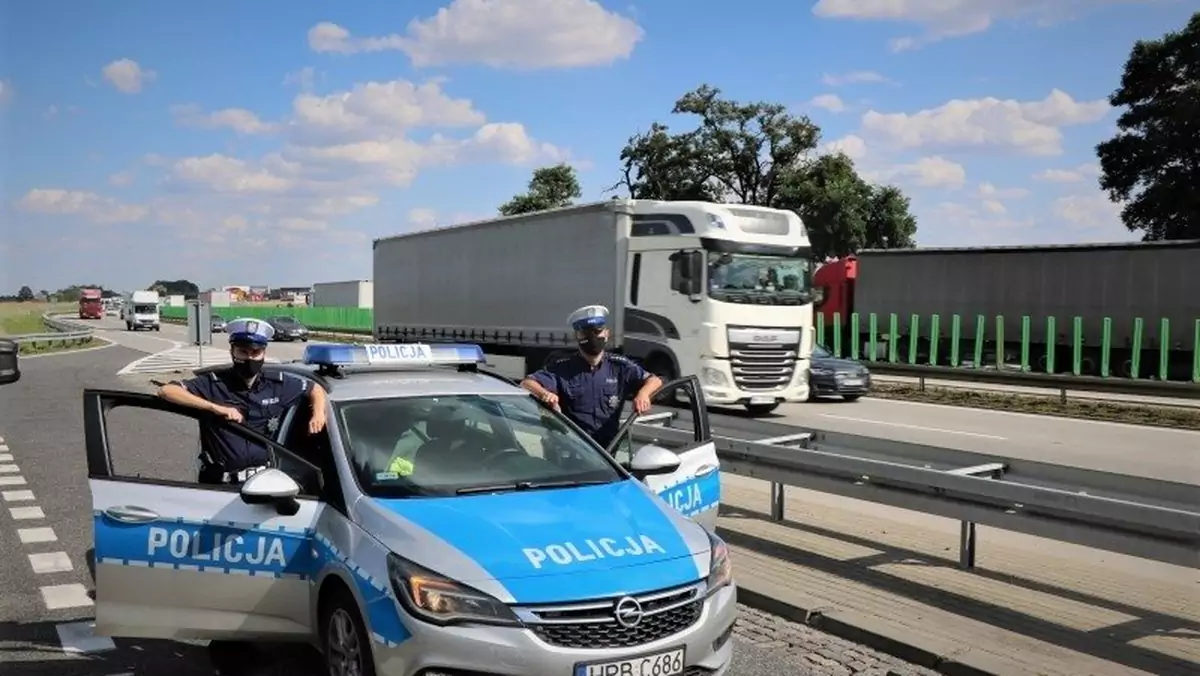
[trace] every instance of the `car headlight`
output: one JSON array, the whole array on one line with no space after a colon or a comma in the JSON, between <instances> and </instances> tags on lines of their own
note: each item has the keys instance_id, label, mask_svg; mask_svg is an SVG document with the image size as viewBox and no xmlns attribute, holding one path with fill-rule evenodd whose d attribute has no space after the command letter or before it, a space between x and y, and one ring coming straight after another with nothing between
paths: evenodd
<instances>
[{"instance_id":1,"label":"car headlight","mask_svg":"<svg viewBox=\"0 0 1200 676\"><path fill-rule=\"evenodd\" d=\"M707 580L707 594L711 595L733 582L733 573L727 544L714 533L709 532L711 552L710 568Z\"/></svg>"},{"instance_id":2,"label":"car headlight","mask_svg":"<svg viewBox=\"0 0 1200 676\"><path fill-rule=\"evenodd\" d=\"M437 625L464 624L519 625L519 621L506 604L491 596L410 562L392 553L387 558L389 578L393 589L403 606L415 617Z\"/></svg>"},{"instance_id":3,"label":"car headlight","mask_svg":"<svg viewBox=\"0 0 1200 676\"><path fill-rule=\"evenodd\" d=\"M810 367L810 372L815 375L831 375L834 373L833 369L825 367Z\"/></svg>"}]
</instances>

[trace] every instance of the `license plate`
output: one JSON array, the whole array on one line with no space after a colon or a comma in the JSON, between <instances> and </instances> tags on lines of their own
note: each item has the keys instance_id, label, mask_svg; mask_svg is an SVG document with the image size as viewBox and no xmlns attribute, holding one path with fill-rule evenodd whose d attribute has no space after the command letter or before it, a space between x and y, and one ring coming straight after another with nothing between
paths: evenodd
<instances>
[{"instance_id":1,"label":"license plate","mask_svg":"<svg viewBox=\"0 0 1200 676\"><path fill-rule=\"evenodd\" d=\"M576 664L573 676L678 676L684 673L685 663L685 648L680 648L660 653L627 659L607 662Z\"/></svg>"},{"instance_id":2,"label":"license plate","mask_svg":"<svg viewBox=\"0 0 1200 676\"><path fill-rule=\"evenodd\" d=\"M860 378L848 378L843 381L843 385L852 386L860 386L863 384L863 380Z\"/></svg>"},{"instance_id":3,"label":"license plate","mask_svg":"<svg viewBox=\"0 0 1200 676\"><path fill-rule=\"evenodd\" d=\"M751 397L750 402L752 404L771 404L775 403L775 399L772 397Z\"/></svg>"}]
</instances>

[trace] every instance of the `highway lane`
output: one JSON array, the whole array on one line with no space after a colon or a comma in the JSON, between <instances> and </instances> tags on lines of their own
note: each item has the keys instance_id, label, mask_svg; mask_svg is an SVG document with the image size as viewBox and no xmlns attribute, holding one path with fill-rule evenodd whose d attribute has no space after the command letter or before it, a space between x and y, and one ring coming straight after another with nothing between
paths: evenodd
<instances>
[{"instance_id":1,"label":"highway lane","mask_svg":"<svg viewBox=\"0 0 1200 676\"><path fill-rule=\"evenodd\" d=\"M1200 399L1171 398L1135 395L1121 395L1108 393L1068 390L1068 398L1148 405L1158 405L1178 407L1200 408ZM951 389L971 390L1002 393L1057 397L1059 391L1053 388L1004 385L964 381L942 380L925 378L926 386ZM918 384L920 379L914 377L872 374L876 382L914 385Z\"/></svg>"},{"instance_id":2,"label":"highway lane","mask_svg":"<svg viewBox=\"0 0 1200 676\"><path fill-rule=\"evenodd\" d=\"M29 361L19 384L0 388L0 435L7 451L0 451L0 495L4 509L0 511L0 672L32 676L157 676L166 672L184 676L208 674L206 654L198 643L118 640L114 645L90 635L86 627L94 611L90 598L91 503L87 486L79 392L84 388L127 389L138 384L136 379L115 376L117 371L146 352L117 345L111 348ZM736 634L736 675L753 676L846 674L851 661L908 676L930 673L858 645L747 608ZM166 478L190 478L197 437L195 426L167 414L116 410L109 417L114 463L119 471ZM278 676L315 676L312 653L300 647L272 647ZM145 350L156 350L155 337L142 333L121 336Z\"/></svg>"}]
</instances>

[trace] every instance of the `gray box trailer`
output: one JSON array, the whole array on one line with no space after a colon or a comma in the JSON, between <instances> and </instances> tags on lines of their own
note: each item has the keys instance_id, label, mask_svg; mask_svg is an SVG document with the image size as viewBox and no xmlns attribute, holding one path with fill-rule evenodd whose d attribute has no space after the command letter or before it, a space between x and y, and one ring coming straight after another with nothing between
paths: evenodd
<instances>
[{"instance_id":1,"label":"gray box trailer","mask_svg":"<svg viewBox=\"0 0 1200 676\"><path fill-rule=\"evenodd\" d=\"M890 314L898 314L900 333L907 334L911 314L921 317L920 336L929 337L931 315L940 316L940 334L949 335L952 315L961 315L963 339L973 340L978 315L986 316L988 341L995 339L996 316L1001 316L1006 344L1021 341L1023 317L1030 317L1031 343L1046 344L1047 317L1054 317L1058 344L1069 345L1074 338L1074 318L1081 317L1084 342L1090 348L1100 348L1105 317L1111 319L1111 346L1117 353L1133 345L1135 318L1143 319L1142 346L1155 351L1161 344L1161 319L1168 320L1170 350L1191 353L1195 339L1195 322L1200 316L1200 241L1177 242L972 248L867 250L859 253L853 310L863 317L876 312L880 332L887 333Z\"/></svg>"},{"instance_id":2,"label":"gray box trailer","mask_svg":"<svg viewBox=\"0 0 1200 676\"><path fill-rule=\"evenodd\" d=\"M569 314L583 305L602 304L610 309L611 342L615 348L622 345L626 256L633 212L625 202L611 201L453 226L380 239L374 242L374 331L376 340L463 340L492 345L575 348L566 322Z\"/></svg>"}]
</instances>

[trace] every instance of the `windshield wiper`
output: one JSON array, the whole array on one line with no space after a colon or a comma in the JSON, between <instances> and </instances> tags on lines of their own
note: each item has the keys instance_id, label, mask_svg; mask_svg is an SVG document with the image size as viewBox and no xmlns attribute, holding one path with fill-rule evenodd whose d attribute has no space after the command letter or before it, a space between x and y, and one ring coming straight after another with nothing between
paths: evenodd
<instances>
[{"instance_id":1,"label":"windshield wiper","mask_svg":"<svg viewBox=\"0 0 1200 676\"><path fill-rule=\"evenodd\" d=\"M460 495L486 493L522 491L577 487L606 484L611 482L606 480L589 480L585 481L573 480L565 480L561 481L544 481L540 482L524 481L509 483L466 487L457 489L455 494Z\"/></svg>"}]
</instances>

